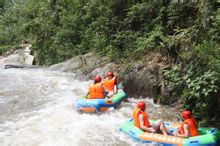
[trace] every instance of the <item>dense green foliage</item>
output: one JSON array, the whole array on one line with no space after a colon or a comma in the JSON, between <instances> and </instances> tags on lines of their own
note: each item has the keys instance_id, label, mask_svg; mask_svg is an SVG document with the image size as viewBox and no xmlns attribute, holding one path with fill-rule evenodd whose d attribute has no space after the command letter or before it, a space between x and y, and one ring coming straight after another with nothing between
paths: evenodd
<instances>
[{"instance_id":1,"label":"dense green foliage","mask_svg":"<svg viewBox=\"0 0 220 146\"><path fill-rule=\"evenodd\" d=\"M217 98L220 98L216 94L217 91L219 87L218 88L219 83L217 75L215 71L210 71L212 70L207 68L209 67L204 67L205 64L201 64L199 65L195 62L191 61L190 63L186 65L182 71L181 72L180 66L174 66L171 70L165 71L164 75L166 79L165 81L165 85L171 88L174 87L173 97L174 96L182 96L179 98L180 102L184 103L184 108L192 110L196 118L200 120L200 124L208 125L209 120L207 119L212 118L213 119L217 118L218 114L219 111Z\"/></svg>"},{"instance_id":2,"label":"dense green foliage","mask_svg":"<svg viewBox=\"0 0 220 146\"><path fill-rule=\"evenodd\" d=\"M146 0L46 0L0 0L0 53L5 50L5 46L19 43L23 40L33 44L37 64L49 65L63 61L75 55L82 54L89 52L95 52L107 56L114 61L135 60L142 58L152 51L160 52L166 55L176 63L173 68L164 72L165 82L165 86L175 86L175 92L173 92L173 96L178 98L187 108L194 110L198 119L202 117L208 118L211 116L216 115L219 111L212 109L215 104L216 97L219 96L220 60L220 17L219 2L215 0L197 2L199 1L189 2L184 1L178 2L167 0L156 1Z\"/></svg>"}]
</instances>

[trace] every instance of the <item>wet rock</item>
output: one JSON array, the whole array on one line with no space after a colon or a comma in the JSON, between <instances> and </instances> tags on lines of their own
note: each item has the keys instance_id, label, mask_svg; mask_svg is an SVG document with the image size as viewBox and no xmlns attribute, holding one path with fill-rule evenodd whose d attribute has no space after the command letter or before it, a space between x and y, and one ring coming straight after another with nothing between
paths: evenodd
<instances>
[{"instance_id":1,"label":"wet rock","mask_svg":"<svg viewBox=\"0 0 220 146\"><path fill-rule=\"evenodd\" d=\"M131 72L127 73L124 80L124 86L128 95L132 97L152 97L157 96L157 88L158 82L157 77L157 73L156 73L152 70L146 66L140 68L140 65L135 65Z\"/></svg>"},{"instance_id":2,"label":"wet rock","mask_svg":"<svg viewBox=\"0 0 220 146\"><path fill-rule=\"evenodd\" d=\"M106 57L103 57L97 56L92 53L88 53L88 54L76 56L69 60L59 64L53 65L48 68L51 70L67 72L71 72L76 74L78 79L86 80L91 79L96 75L98 74L104 77L106 72L110 70L114 70L116 67L116 65L115 64L110 62Z\"/></svg>"},{"instance_id":3,"label":"wet rock","mask_svg":"<svg viewBox=\"0 0 220 146\"><path fill-rule=\"evenodd\" d=\"M156 100L159 95L163 95L164 96L169 97L169 90L160 85L163 80L163 69L167 67L167 65L163 63L166 62L166 58L165 58L158 54L154 53L154 57L150 56L143 60L135 63L134 64L130 63L126 64L116 64L112 62L105 57L101 57L93 54L94 53L88 53L88 54L76 56L69 60L49 67L50 70L69 72L75 73L77 78L83 80L88 80L93 78L97 74L105 78L105 73L110 70L114 71L119 78L119 80L123 82L123 85L129 97L133 97L137 98L144 97L152 97Z\"/></svg>"},{"instance_id":4,"label":"wet rock","mask_svg":"<svg viewBox=\"0 0 220 146\"><path fill-rule=\"evenodd\" d=\"M34 56L30 55L31 51L31 45L29 44L22 44L17 48L9 49L9 51L5 52L1 58L3 58L0 61L1 64L13 64L28 65L32 65L34 60Z\"/></svg>"},{"instance_id":5,"label":"wet rock","mask_svg":"<svg viewBox=\"0 0 220 146\"><path fill-rule=\"evenodd\" d=\"M78 72L76 71L81 69L83 65L82 61L81 56L77 56L73 58L64 62L50 66L49 69L52 70L58 71L69 72Z\"/></svg>"},{"instance_id":6,"label":"wet rock","mask_svg":"<svg viewBox=\"0 0 220 146\"><path fill-rule=\"evenodd\" d=\"M5 64L4 67L5 69L14 68L43 68L40 66L30 65L16 64Z\"/></svg>"},{"instance_id":7,"label":"wet rock","mask_svg":"<svg viewBox=\"0 0 220 146\"><path fill-rule=\"evenodd\" d=\"M138 98L141 97L148 97L156 99L153 101L161 103L160 102L158 97L161 96L166 97L170 97L170 93L169 89L165 88L164 89L163 83L164 79L163 78L163 70L169 67L168 63L166 62L166 58L158 54L154 54L150 55L144 59L138 62L137 62L130 67L129 71L126 72L124 79L124 84L126 91L129 96Z\"/></svg>"}]
</instances>

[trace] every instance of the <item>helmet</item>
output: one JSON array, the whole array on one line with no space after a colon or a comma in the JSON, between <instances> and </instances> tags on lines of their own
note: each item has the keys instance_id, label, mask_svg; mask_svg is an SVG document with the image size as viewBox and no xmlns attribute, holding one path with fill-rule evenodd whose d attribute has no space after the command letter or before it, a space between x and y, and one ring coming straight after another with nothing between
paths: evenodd
<instances>
[{"instance_id":1,"label":"helmet","mask_svg":"<svg viewBox=\"0 0 220 146\"><path fill-rule=\"evenodd\" d=\"M182 117L185 119L189 119L191 116L191 112L188 110L184 110L182 113Z\"/></svg>"},{"instance_id":2,"label":"helmet","mask_svg":"<svg viewBox=\"0 0 220 146\"><path fill-rule=\"evenodd\" d=\"M140 100L137 104L137 107L143 110L145 110L146 105L145 102L141 101Z\"/></svg>"},{"instance_id":3,"label":"helmet","mask_svg":"<svg viewBox=\"0 0 220 146\"><path fill-rule=\"evenodd\" d=\"M96 77L95 75L94 81L97 82L101 82L102 79L101 76L97 75Z\"/></svg>"},{"instance_id":4,"label":"helmet","mask_svg":"<svg viewBox=\"0 0 220 146\"><path fill-rule=\"evenodd\" d=\"M108 73L107 71L107 76L114 76L114 73L110 71Z\"/></svg>"}]
</instances>

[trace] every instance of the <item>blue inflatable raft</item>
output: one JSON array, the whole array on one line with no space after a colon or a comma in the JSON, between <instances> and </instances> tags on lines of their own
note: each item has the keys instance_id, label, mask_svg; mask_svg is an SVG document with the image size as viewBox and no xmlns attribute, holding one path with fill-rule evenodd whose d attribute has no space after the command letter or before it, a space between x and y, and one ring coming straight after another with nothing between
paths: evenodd
<instances>
[{"instance_id":1,"label":"blue inflatable raft","mask_svg":"<svg viewBox=\"0 0 220 146\"><path fill-rule=\"evenodd\" d=\"M125 92L122 90L118 90L118 93L113 96L112 98L100 99L88 99L81 97L83 98L78 99L75 105L76 109L79 111L87 113L102 112L107 110L111 107L117 108L122 100L126 98L127 97Z\"/></svg>"}]
</instances>

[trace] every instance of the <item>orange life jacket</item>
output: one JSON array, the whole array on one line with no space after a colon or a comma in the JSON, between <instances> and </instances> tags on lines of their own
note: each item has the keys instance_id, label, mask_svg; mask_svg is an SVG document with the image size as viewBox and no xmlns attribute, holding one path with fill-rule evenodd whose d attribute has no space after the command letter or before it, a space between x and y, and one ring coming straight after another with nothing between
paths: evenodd
<instances>
[{"instance_id":1,"label":"orange life jacket","mask_svg":"<svg viewBox=\"0 0 220 146\"><path fill-rule=\"evenodd\" d=\"M140 108L136 108L134 112L133 113L134 123L136 127L140 128L139 114L140 115L141 113L144 117L144 126L149 127L150 127L150 121L149 121L147 113L143 112Z\"/></svg>"},{"instance_id":2,"label":"orange life jacket","mask_svg":"<svg viewBox=\"0 0 220 146\"><path fill-rule=\"evenodd\" d=\"M109 80L107 78L104 82L104 89L109 92L114 91L115 81L115 77L113 77L113 78Z\"/></svg>"},{"instance_id":3,"label":"orange life jacket","mask_svg":"<svg viewBox=\"0 0 220 146\"><path fill-rule=\"evenodd\" d=\"M181 134L185 134L184 128L184 124L187 124L189 127L190 132L190 136L197 136L198 134L198 132L195 120L192 116L190 119L187 119L181 124L180 129Z\"/></svg>"},{"instance_id":4,"label":"orange life jacket","mask_svg":"<svg viewBox=\"0 0 220 146\"><path fill-rule=\"evenodd\" d=\"M90 98L91 99L100 99L104 98L102 83L99 83L91 85L89 90Z\"/></svg>"}]
</instances>

